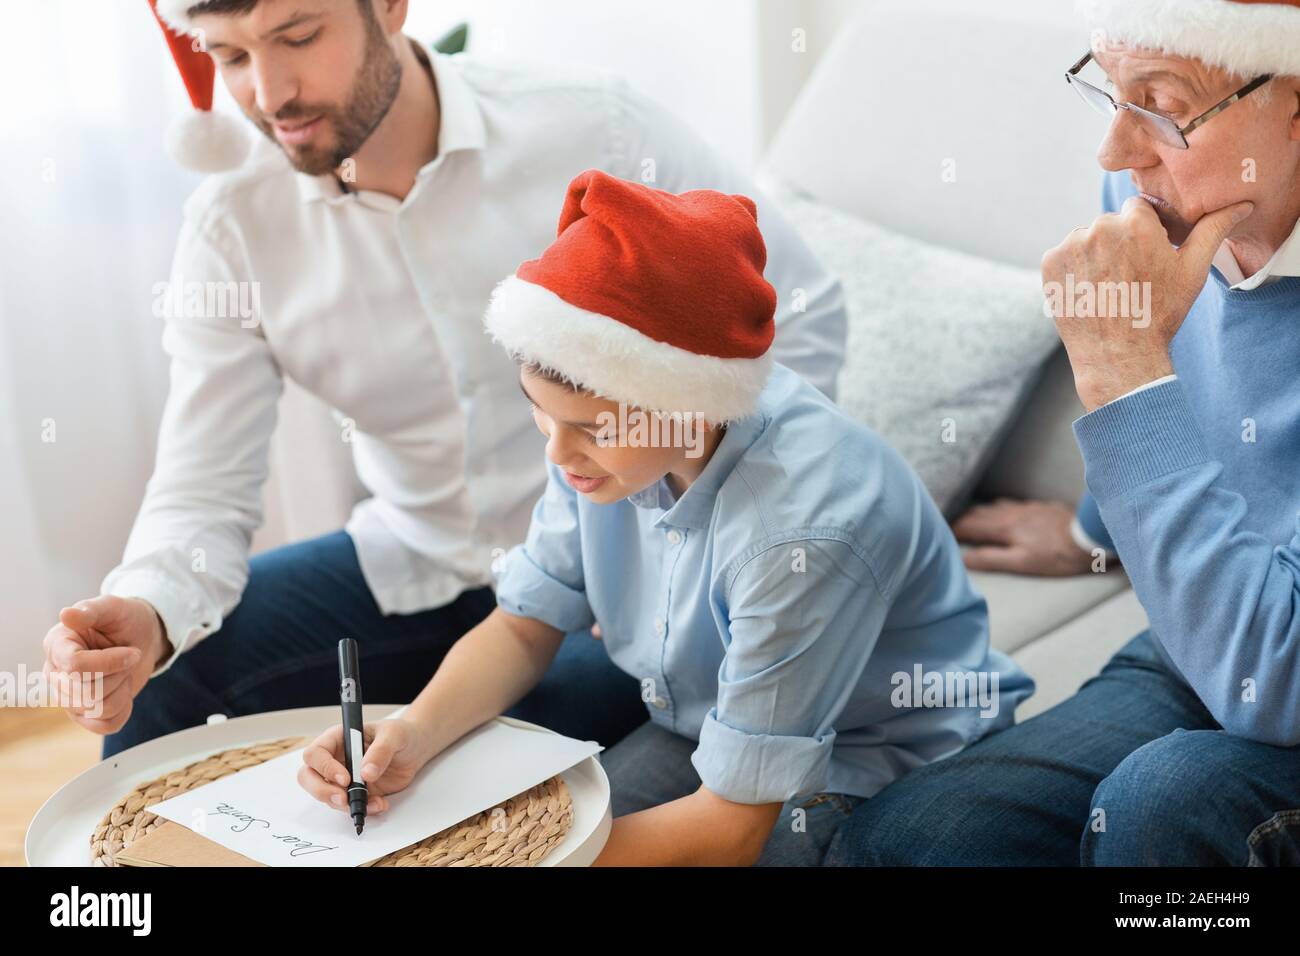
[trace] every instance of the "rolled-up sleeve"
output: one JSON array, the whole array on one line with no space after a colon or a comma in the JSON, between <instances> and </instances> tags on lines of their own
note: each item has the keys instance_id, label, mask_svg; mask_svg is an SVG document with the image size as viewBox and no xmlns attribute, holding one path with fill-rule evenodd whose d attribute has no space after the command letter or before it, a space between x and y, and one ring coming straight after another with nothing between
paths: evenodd
<instances>
[{"instance_id":1,"label":"rolled-up sleeve","mask_svg":"<svg viewBox=\"0 0 1300 956\"><path fill-rule=\"evenodd\" d=\"M558 467L547 461L547 487L534 508L525 543L514 547L503 557L496 586L497 604L508 613L541 621L567 633L590 627L595 621L585 589L577 492L564 481Z\"/></svg>"},{"instance_id":2,"label":"rolled-up sleeve","mask_svg":"<svg viewBox=\"0 0 1300 956\"><path fill-rule=\"evenodd\" d=\"M835 725L863 674L885 619L886 605L868 564L848 542L833 538L791 539L771 546L742 561L727 587L728 624L724 659L719 669L717 702L705 718L692 762L706 788L726 799L749 804L780 802L824 791L835 737Z\"/></svg>"}]
</instances>

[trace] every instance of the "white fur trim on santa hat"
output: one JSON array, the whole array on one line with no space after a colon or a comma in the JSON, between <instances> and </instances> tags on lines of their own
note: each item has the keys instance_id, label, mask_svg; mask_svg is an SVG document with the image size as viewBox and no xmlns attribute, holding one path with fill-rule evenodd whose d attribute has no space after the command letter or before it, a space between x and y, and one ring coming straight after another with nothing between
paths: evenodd
<instances>
[{"instance_id":1,"label":"white fur trim on santa hat","mask_svg":"<svg viewBox=\"0 0 1300 956\"><path fill-rule=\"evenodd\" d=\"M1300 76L1300 5L1293 3L1243 3L1232 0L1076 0L1076 7L1094 32L1098 31L1111 41L1149 48L1199 60L1209 66L1222 68L1249 79L1262 74Z\"/></svg>"},{"instance_id":2,"label":"white fur trim on santa hat","mask_svg":"<svg viewBox=\"0 0 1300 956\"><path fill-rule=\"evenodd\" d=\"M757 358L723 358L698 354L649 337L618 320L574 306L543 286L512 276L499 283L492 294L485 318L485 332L516 356L561 373L576 384L610 400L651 411L697 413L713 424L722 424L752 415L773 363L770 350Z\"/></svg>"},{"instance_id":3,"label":"white fur trim on santa hat","mask_svg":"<svg viewBox=\"0 0 1300 956\"><path fill-rule=\"evenodd\" d=\"M178 33L188 33L192 27L192 22L188 16L188 9L199 4L202 0L157 0L156 7L159 17Z\"/></svg>"},{"instance_id":4,"label":"white fur trim on santa hat","mask_svg":"<svg viewBox=\"0 0 1300 956\"><path fill-rule=\"evenodd\" d=\"M232 169L241 165L249 150L250 142L244 123L231 116L213 111L191 110L177 118L165 129L165 146L170 156L183 167L199 172L211 173Z\"/></svg>"}]
</instances>

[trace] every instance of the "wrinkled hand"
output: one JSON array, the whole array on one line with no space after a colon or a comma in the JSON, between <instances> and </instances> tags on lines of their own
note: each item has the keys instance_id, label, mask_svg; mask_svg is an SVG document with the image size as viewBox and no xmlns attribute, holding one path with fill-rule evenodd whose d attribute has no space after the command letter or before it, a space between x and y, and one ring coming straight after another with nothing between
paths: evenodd
<instances>
[{"instance_id":1,"label":"wrinkled hand","mask_svg":"<svg viewBox=\"0 0 1300 956\"><path fill-rule=\"evenodd\" d=\"M412 722L397 718L363 724L364 753L360 775L368 790L367 814L379 813L390 808L386 796L404 789L432 756L429 737L421 727ZM298 771L297 781L312 796L334 808L348 812L347 787L351 781L343 761L342 724L336 724L317 737L303 752L303 765Z\"/></svg>"},{"instance_id":2,"label":"wrinkled hand","mask_svg":"<svg viewBox=\"0 0 1300 956\"><path fill-rule=\"evenodd\" d=\"M1069 531L1075 512L1065 504L1054 502L1020 501L1007 498L1000 498L993 502L972 507L953 523L953 532L960 543L972 545L962 557L970 570L1001 572L1040 576L1066 576L1087 573L1091 570L1092 554L1078 547Z\"/></svg>"},{"instance_id":3,"label":"wrinkled hand","mask_svg":"<svg viewBox=\"0 0 1300 956\"><path fill-rule=\"evenodd\" d=\"M57 673L78 680L84 690L94 690L93 675L103 674L102 697L61 697L57 702L63 705L75 722L97 734L111 734L121 729L130 717L134 698L148 681L160 658L165 660L167 643L161 622L152 605L142 599L111 596L102 596L78 602L60 611L60 622L49 630L44 639L45 660L43 671L48 680ZM68 689L56 681L50 684L52 692Z\"/></svg>"},{"instance_id":4,"label":"wrinkled hand","mask_svg":"<svg viewBox=\"0 0 1300 956\"><path fill-rule=\"evenodd\" d=\"M1168 347L1204 286L1217 250L1237 225L1254 211L1252 202L1238 203L1203 216L1181 246L1175 250L1154 208L1145 200L1134 196L1127 200L1119 213L1102 215L1089 226L1072 231L1061 244L1046 252L1041 263L1044 290L1070 360L1079 396L1088 412L1172 371ZM1071 315L1069 288L1076 290L1073 300L1077 311L1079 293L1087 286L1096 292L1094 315ZM1118 286L1105 284L1123 284L1126 294L1112 297L1107 290Z\"/></svg>"}]
</instances>

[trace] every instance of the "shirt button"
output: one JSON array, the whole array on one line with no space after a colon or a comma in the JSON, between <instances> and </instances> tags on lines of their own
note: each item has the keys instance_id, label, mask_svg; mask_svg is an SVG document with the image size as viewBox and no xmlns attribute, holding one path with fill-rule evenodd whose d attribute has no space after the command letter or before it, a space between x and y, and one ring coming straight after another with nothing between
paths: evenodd
<instances>
[{"instance_id":1,"label":"shirt button","mask_svg":"<svg viewBox=\"0 0 1300 956\"><path fill-rule=\"evenodd\" d=\"M666 623L662 617L655 617L653 624L655 633L659 636L663 636L666 630Z\"/></svg>"},{"instance_id":2,"label":"shirt button","mask_svg":"<svg viewBox=\"0 0 1300 956\"><path fill-rule=\"evenodd\" d=\"M652 702L655 707L659 709L663 709L667 707L668 703L666 699L662 697L655 697Z\"/></svg>"},{"instance_id":3,"label":"shirt button","mask_svg":"<svg viewBox=\"0 0 1300 956\"><path fill-rule=\"evenodd\" d=\"M675 529L668 531L667 539L671 544L676 545L680 543L682 539L681 533Z\"/></svg>"}]
</instances>

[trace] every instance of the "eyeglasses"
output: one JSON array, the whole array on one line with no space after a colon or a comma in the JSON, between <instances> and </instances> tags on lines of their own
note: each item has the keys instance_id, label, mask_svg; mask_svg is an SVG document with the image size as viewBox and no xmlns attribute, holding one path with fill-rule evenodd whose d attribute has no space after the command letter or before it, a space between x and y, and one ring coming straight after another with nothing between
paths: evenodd
<instances>
[{"instance_id":1,"label":"eyeglasses","mask_svg":"<svg viewBox=\"0 0 1300 956\"><path fill-rule=\"evenodd\" d=\"M1147 131L1161 141L1175 148L1188 150L1187 134L1198 128L1241 99L1258 89L1273 78L1273 74L1263 74L1182 128L1171 118L1142 108L1127 102L1116 102L1110 94L1079 77L1079 73L1093 57L1091 50L1064 75L1067 81L1089 105L1104 115L1110 116L1122 109L1128 111L1136 117Z\"/></svg>"}]
</instances>

